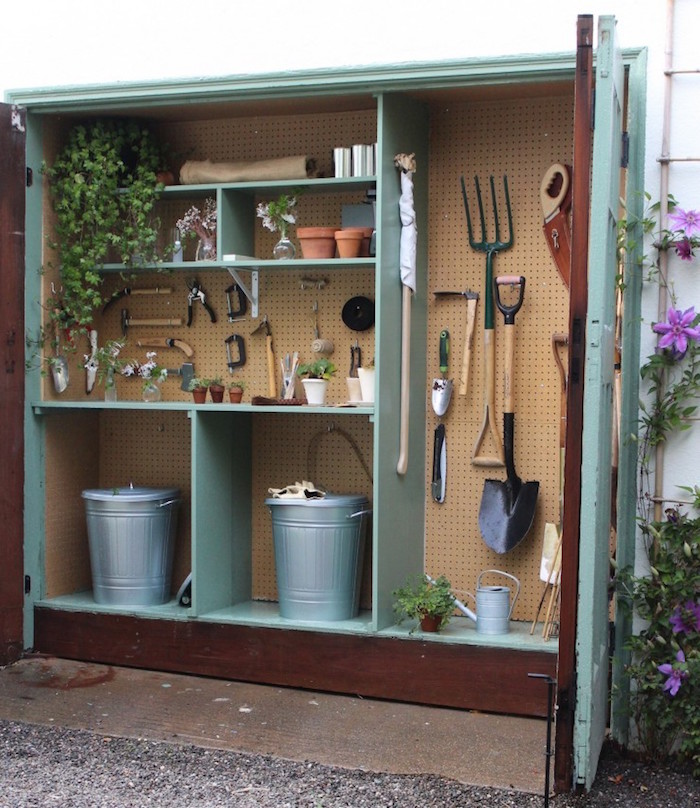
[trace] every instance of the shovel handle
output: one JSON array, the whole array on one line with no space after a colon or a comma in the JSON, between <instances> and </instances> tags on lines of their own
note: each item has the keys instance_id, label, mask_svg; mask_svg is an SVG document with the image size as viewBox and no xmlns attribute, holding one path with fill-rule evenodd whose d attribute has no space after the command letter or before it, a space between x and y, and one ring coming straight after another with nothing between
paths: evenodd
<instances>
[{"instance_id":1,"label":"shovel handle","mask_svg":"<svg viewBox=\"0 0 700 808\"><path fill-rule=\"evenodd\" d=\"M463 359L460 380L459 395L464 396L467 394L472 351L473 335L475 321L477 300L474 297L467 300L467 310L464 340Z\"/></svg>"},{"instance_id":2,"label":"shovel handle","mask_svg":"<svg viewBox=\"0 0 700 808\"><path fill-rule=\"evenodd\" d=\"M471 461L474 466L501 467L505 465L502 441L495 417L495 342L493 329L485 329L484 334L485 364L485 398L484 415L481 429L473 448ZM498 451L498 456L480 456L479 451L488 430Z\"/></svg>"},{"instance_id":3,"label":"shovel handle","mask_svg":"<svg viewBox=\"0 0 700 808\"><path fill-rule=\"evenodd\" d=\"M272 339L272 335L268 334L266 337L266 350L267 366L268 388L268 396L271 398L277 398L276 379L276 375L274 355Z\"/></svg>"}]
</instances>

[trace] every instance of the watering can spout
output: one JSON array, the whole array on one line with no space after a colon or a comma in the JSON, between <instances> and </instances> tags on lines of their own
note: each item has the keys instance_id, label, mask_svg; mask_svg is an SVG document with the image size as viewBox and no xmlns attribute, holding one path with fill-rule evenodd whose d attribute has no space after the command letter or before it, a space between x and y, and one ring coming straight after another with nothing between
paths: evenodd
<instances>
[{"instance_id":1,"label":"watering can spout","mask_svg":"<svg viewBox=\"0 0 700 808\"><path fill-rule=\"evenodd\" d=\"M455 596L454 594L450 593L454 603L455 607L465 615L476 623L477 621L477 615ZM426 574L426 577L431 584L435 584L435 581L430 576Z\"/></svg>"}]
</instances>

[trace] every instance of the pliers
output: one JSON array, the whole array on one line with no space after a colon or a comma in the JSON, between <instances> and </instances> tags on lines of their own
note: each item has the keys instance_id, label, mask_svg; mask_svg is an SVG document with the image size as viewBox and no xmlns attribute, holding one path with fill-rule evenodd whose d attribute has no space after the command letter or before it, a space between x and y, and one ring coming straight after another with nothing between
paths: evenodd
<instances>
[{"instance_id":1,"label":"pliers","mask_svg":"<svg viewBox=\"0 0 700 808\"><path fill-rule=\"evenodd\" d=\"M191 326L193 317L193 310L192 305L195 300L199 300L207 311L210 317L212 323L216 323L216 316L211 306L206 301L206 295L199 283L197 279L192 279L187 281L187 285L189 289L188 300L188 310L187 327Z\"/></svg>"}]
</instances>

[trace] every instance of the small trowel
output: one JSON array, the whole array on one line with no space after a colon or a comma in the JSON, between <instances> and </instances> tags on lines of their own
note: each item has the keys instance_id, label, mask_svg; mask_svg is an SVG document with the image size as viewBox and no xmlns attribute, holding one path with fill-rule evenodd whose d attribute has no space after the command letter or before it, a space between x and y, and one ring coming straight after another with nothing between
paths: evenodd
<instances>
[{"instance_id":1,"label":"small trowel","mask_svg":"<svg viewBox=\"0 0 700 808\"><path fill-rule=\"evenodd\" d=\"M441 418L447 411L451 398L453 387L453 380L445 378L448 371L449 345L449 333L447 329L443 329L440 334L439 352L440 370L442 377L433 379L432 392L432 405L435 413Z\"/></svg>"}]
</instances>

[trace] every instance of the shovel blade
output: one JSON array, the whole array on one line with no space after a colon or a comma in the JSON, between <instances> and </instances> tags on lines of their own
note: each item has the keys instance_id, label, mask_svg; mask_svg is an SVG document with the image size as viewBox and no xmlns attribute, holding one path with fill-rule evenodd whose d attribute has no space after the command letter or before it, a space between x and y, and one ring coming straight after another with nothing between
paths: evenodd
<instances>
[{"instance_id":1,"label":"shovel blade","mask_svg":"<svg viewBox=\"0 0 700 808\"><path fill-rule=\"evenodd\" d=\"M539 487L539 482L527 482L520 485L516 493L508 481L485 480L479 514L479 526L484 542L497 553L502 554L514 549L527 535L533 524Z\"/></svg>"},{"instance_id":2,"label":"shovel blade","mask_svg":"<svg viewBox=\"0 0 700 808\"><path fill-rule=\"evenodd\" d=\"M51 362L51 369L54 386L57 393L63 393L67 388L69 380L69 375L68 366L65 357L55 357Z\"/></svg>"},{"instance_id":3,"label":"shovel blade","mask_svg":"<svg viewBox=\"0 0 700 808\"><path fill-rule=\"evenodd\" d=\"M453 387L453 381L442 378L434 378L432 388L432 404L435 414L441 417L446 413L450 403Z\"/></svg>"}]
</instances>

